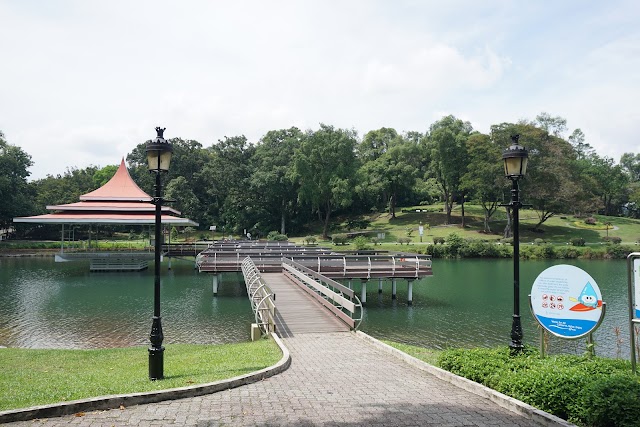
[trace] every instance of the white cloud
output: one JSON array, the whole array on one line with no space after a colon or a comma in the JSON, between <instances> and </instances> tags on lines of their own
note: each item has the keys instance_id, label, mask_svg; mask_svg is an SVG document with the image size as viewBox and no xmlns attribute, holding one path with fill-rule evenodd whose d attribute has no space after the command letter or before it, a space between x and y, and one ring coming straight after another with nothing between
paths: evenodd
<instances>
[{"instance_id":1,"label":"white cloud","mask_svg":"<svg viewBox=\"0 0 640 427\"><path fill-rule=\"evenodd\" d=\"M206 146L226 136L244 134L253 142L269 130L288 127L315 128L321 122L364 132L386 126L402 131L425 131L444 111L470 121L481 131L488 131L491 124L533 117L544 110L568 118L570 128L581 127L601 154L618 158L622 152L639 149L633 138L638 98L639 33L635 26L639 13L634 3L610 2L605 6L570 1L557 10L552 2L516 7L508 3L384 1L316 2L278 1L210 2L126 1L96 2L61 0L53 5L46 2L0 2L0 39L9 41L0 50L5 66L0 68L0 127L10 142L23 148L34 157L33 178L64 172L65 167L115 164L136 145L154 136L155 125L167 127L166 135L198 140Z\"/></svg>"}]
</instances>

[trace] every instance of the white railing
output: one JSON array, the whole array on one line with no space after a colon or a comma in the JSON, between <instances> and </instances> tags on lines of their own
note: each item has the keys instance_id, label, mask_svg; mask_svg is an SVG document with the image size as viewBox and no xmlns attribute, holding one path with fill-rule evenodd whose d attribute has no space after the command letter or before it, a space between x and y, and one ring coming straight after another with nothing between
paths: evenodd
<instances>
[{"instance_id":1,"label":"white railing","mask_svg":"<svg viewBox=\"0 0 640 427\"><path fill-rule=\"evenodd\" d=\"M297 262L290 259L283 259L282 264L284 274L292 280L304 290L326 307L343 322L353 329L357 329L362 321L362 305L359 299L352 290L343 285L312 270ZM355 317L357 312L359 312L359 317Z\"/></svg>"},{"instance_id":2,"label":"white railing","mask_svg":"<svg viewBox=\"0 0 640 427\"><path fill-rule=\"evenodd\" d=\"M246 257L241 265L241 268L244 278L247 291L255 317L256 323L260 328L263 333L275 332L275 327L276 308L274 299L275 297L273 293L262 278L260 272L250 257Z\"/></svg>"}]
</instances>

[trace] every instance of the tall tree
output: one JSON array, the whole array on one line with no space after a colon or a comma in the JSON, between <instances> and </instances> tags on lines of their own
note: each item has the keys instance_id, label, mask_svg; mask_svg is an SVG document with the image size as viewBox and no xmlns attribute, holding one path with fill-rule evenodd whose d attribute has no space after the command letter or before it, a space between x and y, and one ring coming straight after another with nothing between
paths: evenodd
<instances>
[{"instance_id":1,"label":"tall tree","mask_svg":"<svg viewBox=\"0 0 640 427\"><path fill-rule=\"evenodd\" d=\"M342 129L336 129L332 126L321 124L317 131L307 131L295 153L294 177L300 181L299 199L310 203L323 222L323 238L328 238L328 228L331 215L337 208L350 206L352 201L354 184L354 178L357 167L355 153L357 138L355 131Z\"/></svg>"},{"instance_id":2,"label":"tall tree","mask_svg":"<svg viewBox=\"0 0 640 427\"><path fill-rule=\"evenodd\" d=\"M492 141L488 135L477 133L473 133L469 138L467 142L467 149L469 156L469 164L466 173L462 176L461 183L461 187L469 193L472 199L482 206L484 213L484 233L491 233L489 222L491 217L497 209L502 198L505 182L501 157L501 150L499 146Z\"/></svg>"},{"instance_id":3,"label":"tall tree","mask_svg":"<svg viewBox=\"0 0 640 427\"><path fill-rule=\"evenodd\" d=\"M364 162L360 170L360 175L365 182L365 186L372 192L381 194L384 200L388 203L389 213L392 218L396 218L396 207L400 191L409 192L414 186L419 170L419 147L416 142L405 139L394 132L395 138L385 141L385 149L378 157L368 157L369 161ZM384 133L391 136L390 132ZM370 136L371 132L364 137ZM389 131L384 128L380 130ZM381 131L373 131L378 133Z\"/></svg>"},{"instance_id":4,"label":"tall tree","mask_svg":"<svg viewBox=\"0 0 640 427\"><path fill-rule=\"evenodd\" d=\"M432 158L431 167L431 173L441 187L442 195L445 205L447 225L451 223L451 212L456 198L462 207L462 227L465 227L464 204L466 192L461 187L461 179L466 171L469 159L466 148L467 140L473 129L469 122L465 122L450 115L432 124L427 139L427 144Z\"/></svg>"},{"instance_id":5,"label":"tall tree","mask_svg":"<svg viewBox=\"0 0 640 427\"><path fill-rule=\"evenodd\" d=\"M537 126L535 122L522 121L516 124L506 123L491 126L491 137L501 148L507 148L511 143L511 135L520 134L519 142L529 150L529 159L526 177L521 180L522 196L525 201L531 202L538 216L539 222L534 226L534 230L539 230L542 224L557 213L567 211L573 204L580 189L574 164L576 155L570 143L559 137L552 135L546 130Z\"/></svg>"},{"instance_id":6,"label":"tall tree","mask_svg":"<svg viewBox=\"0 0 640 427\"><path fill-rule=\"evenodd\" d=\"M13 217L33 214L34 207L32 202L33 198L33 192L26 180L30 173L28 170L33 164L30 155L18 147L10 144L5 139L4 135L0 130L0 229L7 229L11 226Z\"/></svg>"},{"instance_id":7,"label":"tall tree","mask_svg":"<svg viewBox=\"0 0 640 427\"><path fill-rule=\"evenodd\" d=\"M299 129L293 127L289 129L274 130L267 132L260 141L251 160L252 174L249 181L251 189L250 193L254 196L254 207L258 208L274 217L273 213L279 213L279 228L281 234L286 234L286 227L287 217L291 216L297 197L298 186L293 174L294 156L295 149L300 145L303 134Z\"/></svg>"}]
</instances>

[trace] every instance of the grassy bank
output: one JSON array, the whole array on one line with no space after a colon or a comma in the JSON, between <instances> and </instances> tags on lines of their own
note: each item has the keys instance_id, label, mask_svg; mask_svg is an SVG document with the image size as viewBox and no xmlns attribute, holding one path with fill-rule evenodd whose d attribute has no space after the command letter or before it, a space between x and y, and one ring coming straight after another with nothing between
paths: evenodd
<instances>
[{"instance_id":1,"label":"grassy bank","mask_svg":"<svg viewBox=\"0 0 640 427\"><path fill-rule=\"evenodd\" d=\"M87 350L44 350L5 348L0 349L0 358L2 365L0 372L0 410L12 409L106 395L159 390L211 382L253 372L275 364L281 357L281 353L274 341L265 339L256 342L220 345L170 345L165 348L165 380L152 382L148 378L148 355L146 347Z\"/></svg>"}]
</instances>

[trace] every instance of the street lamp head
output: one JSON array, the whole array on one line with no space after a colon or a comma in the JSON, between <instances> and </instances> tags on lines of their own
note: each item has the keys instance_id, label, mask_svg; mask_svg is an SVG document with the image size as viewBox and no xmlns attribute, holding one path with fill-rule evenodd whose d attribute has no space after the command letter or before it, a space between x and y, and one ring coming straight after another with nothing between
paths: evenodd
<instances>
[{"instance_id":1,"label":"street lamp head","mask_svg":"<svg viewBox=\"0 0 640 427\"><path fill-rule=\"evenodd\" d=\"M173 150L171 143L164 139L163 133L166 128L155 127L157 134L156 138L147 143L146 150L149 171L158 173L161 172L168 172Z\"/></svg>"},{"instance_id":2,"label":"street lamp head","mask_svg":"<svg viewBox=\"0 0 640 427\"><path fill-rule=\"evenodd\" d=\"M504 163L505 176L511 179L518 179L525 176L528 160L528 153L527 149L518 143L519 135L513 135L511 138L513 142L509 148L503 151L503 155L502 156Z\"/></svg>"}]
</instances>

